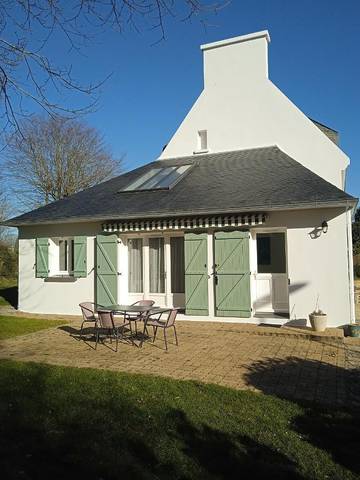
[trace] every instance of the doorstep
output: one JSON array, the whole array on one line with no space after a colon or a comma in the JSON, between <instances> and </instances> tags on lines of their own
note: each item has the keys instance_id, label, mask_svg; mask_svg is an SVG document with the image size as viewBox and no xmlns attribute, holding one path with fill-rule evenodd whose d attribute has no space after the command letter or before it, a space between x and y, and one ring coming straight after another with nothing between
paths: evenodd
<instances>
[{"instance_id":1,"label":"doorstep","mask_svg":"<svg viewBox=\"0 0 360 480\"><path fill-rule=\"evenodd\" d=\"M287 336L292 337L319 341L321 342L331 340L342 343L344 340L344 332L342 328L328 328L323 332L315 332L309 327L290 324L288 319L283 318L276 323L273 316L265 317L258 317L256 316L248 318L222 317L191 316L183 314L179 314L176 319L180 321L199 322L217 324L223 328L231 328L229 324L236 324L237 331L257 335ZM242 327L239 329L239 324Z\"/></svg>"}]
</instances>

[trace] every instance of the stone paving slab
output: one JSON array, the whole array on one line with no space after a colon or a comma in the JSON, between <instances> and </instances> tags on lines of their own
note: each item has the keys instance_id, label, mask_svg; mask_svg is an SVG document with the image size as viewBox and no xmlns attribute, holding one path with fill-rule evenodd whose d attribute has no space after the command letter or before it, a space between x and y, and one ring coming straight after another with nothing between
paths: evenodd
<instances>
[{"instance_id":1,"label":"stone paving slab","mask_svg":"<svg viewBox=\"0 0 360 480\"><path fill-rule=\"evenodd\" d=\"M297 400L315 401L333 405L360 406L360 343L333 342L331 338L293 334L279 334L279 328L250 326L243 324L192 322L181 321L177 323L179 346L175 345L170 331L169 352L165 352L161 331L155 343L147 342L140 349L127 339L120 342L118 352L114 351L114 343L99 344L96 351L90 329L84 341L79 339L79 318L73 317L69 324L6 340L0 344L0 358L49 363L56 365L97 368L118 371L166 376L178 379L196 380L213 383L238 389L249 389Z\"/></svg>"}]
</instances>

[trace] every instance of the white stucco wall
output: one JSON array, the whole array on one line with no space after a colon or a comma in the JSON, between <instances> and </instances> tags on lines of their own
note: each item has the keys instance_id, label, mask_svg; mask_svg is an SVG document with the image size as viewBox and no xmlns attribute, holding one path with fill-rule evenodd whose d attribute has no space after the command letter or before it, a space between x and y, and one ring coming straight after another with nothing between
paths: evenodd
<instances>
[{"instance_id":1,"label":"white stucco wall","mask_svg":"<svg viewBox=\"0 0 360 480\"><path fill-rule=\"evenodd\" d=\"M80 314L78 303L86 301L93 301L95 281L94 277L95 239L96 234L101 233L101 224L65 224L25 227L19 228L19 310L34 313L75 314ZM36 253L35 244L35 238L44 237L76 236L74 235L87 235L87 277L70 280L65 279L44 279L35 277L35 257Z\"/></svg>"},{"instance_id":2,"label":"white stucco wall","mask_svg":"<svg viewBox=\"0 0 360 480\"><path fill-rule=\"evenodd\" d=\"M348 274L346 215L342 209L316 209L281 212L270 212L265 227L286 229L289 280L290 319L306 319L315 306L318 295L320 308L329 314L329 325L336 326L351 322L352 299L349 294L350 280ZM78 304L82 301L93 301L95 288L94 269L94 251L96 234L101 232L101 224L73 224L63 225L21 228L19 240L19 310L34 313L79 314ZM54 279L35 278L35 237L53 237L63 235L69 236L78 235L88 235L87 258L88 276L71 282ZM119 245L119 301L124 303L137 300L127 293L127 251L124 239L120 236L122 241ZM328 222L328 233L321 233L321 225L324 220ZM168 301L163 294L164 299L159 299L160 305Z\"/></svg>"},{"instance_id":3,"label":"white stucco wall","mask_svg":"<svg viewBox=\"0 0 360 480\"><path fill-rule=\"evenodd\" d=\"M353 295L350 297L348 269L346 212L340 209L316 209L290 212L271 212L266 227L279 226L287 227L287 235L288 269L290 281L289 291L290 319L306 319L315 306L319 295L319 307L328 314L329 325L334 326L342 325L351 322ZM328 222L328 231L325 235L321 230L321 225L324 220Z\"/></svg>"},{"instance_id":4,"label":"white stucco wall","mask_svg":"<svg viewBox=\"0 0 360 480\"><path fill-rule=\"evenodd\" d=\"M204 47L204 89L161 155L159 159L191 155L197 150L197 131L207 130L209 152L218 152L277 145L287 154L314 172L340 188L343 188L341 172L349 165L349 158L322 132L267 78L267 51L268 43L267 36L263 34L250 40L211 48Z\"/></svg>"}]
</instances>

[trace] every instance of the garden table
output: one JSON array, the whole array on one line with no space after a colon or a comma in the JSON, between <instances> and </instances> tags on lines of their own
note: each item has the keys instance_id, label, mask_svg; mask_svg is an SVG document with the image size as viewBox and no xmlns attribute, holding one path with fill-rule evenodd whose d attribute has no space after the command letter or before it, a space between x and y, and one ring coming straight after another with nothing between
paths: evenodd
<instances>
[{"instance_id":1,"label":"garden table","mask_svg":"<svg viewBox=\"0 0 360 480\"><path fill-rule=\"evenodd\" d=\"M142 314L140 313L149 314L159 313L170 310L168 308L164 308L157 306L150 306L132 305L116 304L105 306L101 305L96 311L111 311L114 315L119 314L124 316L125 319L127 313L137 313ZM144 324L143 337L139 346L141 346L144 340L146 328L146 323L147 315L143 318L145 319Z\"/></svg>"}]
</instances>

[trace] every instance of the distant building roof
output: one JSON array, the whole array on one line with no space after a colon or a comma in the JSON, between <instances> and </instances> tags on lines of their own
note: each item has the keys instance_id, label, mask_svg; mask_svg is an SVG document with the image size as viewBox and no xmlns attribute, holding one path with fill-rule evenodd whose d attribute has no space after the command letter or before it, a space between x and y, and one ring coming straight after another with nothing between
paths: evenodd
<instances>
[{"instance_id":1,"label":"distant building roof","mask_svg":"<svg viewBox=\"0 0 360 480\"><path fill-rule=\"evenodd\" d=\"M337 145L339 144L339 135L338 131L335 130L313 119L309 117L308 118L326 135L327 135L330 140Z\"/></svg>"}]
</instances>

